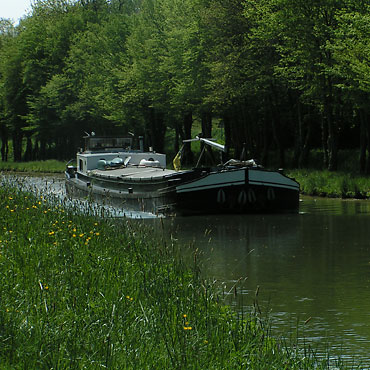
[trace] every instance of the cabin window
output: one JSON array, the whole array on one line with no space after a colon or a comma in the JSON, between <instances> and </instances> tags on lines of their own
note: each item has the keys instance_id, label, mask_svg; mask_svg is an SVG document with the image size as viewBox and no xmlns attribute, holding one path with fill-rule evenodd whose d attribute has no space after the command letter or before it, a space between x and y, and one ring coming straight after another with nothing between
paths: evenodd
<instances>
[{"instance_id":1,"label":"cabin window","mask_svg":"<svg viewBox=\"0 0 370 370\"><path fill-rule=\"evenodd\" d=\"M79 161L79 167L80 171L83 171L84 167L83 165L83 161L81 158Z\"/></svg>"}]
</instances>

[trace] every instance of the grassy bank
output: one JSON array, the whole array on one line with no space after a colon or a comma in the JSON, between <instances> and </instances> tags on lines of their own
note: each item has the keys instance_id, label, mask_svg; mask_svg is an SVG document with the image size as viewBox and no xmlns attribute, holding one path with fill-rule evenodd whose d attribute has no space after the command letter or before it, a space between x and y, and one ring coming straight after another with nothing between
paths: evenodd
<instances>
[{"instance_id":1,"label":"grassy bank","mask_svg":"<svg viewBox=\"0 0 370 370\"><path fill-rule=\"evenodd\" d=\"M60 173L64 172L66 167L66 163L61 161L53 160L47 160L45 161L23 162L15 162L11 161L5 162L0 161L0 171L8 171L27 172Z\"/></svg>"},{"instance_id":2,"label":"grassy bank","mask_svg":"<svg viewBox=\"0 0 370 370\"><path fill-rule=\"evenodd\" d=\"M286 346L268 337L266 329L256 315L236 314L222 304L223 298L211 283L202 279L195 261L187 266L174 243L153 239L149 231L129 221L123 221L119 224L113 220L70 214L60 206L50 206L45 199L16 191L3 185L0 189L0 369L80 369L84 368L141 369L329 369L329 362L316 360L307 348L303 352Z\"/></svg>"},{"instance_id":3,"label":"grassy bank","mask_svg":"<svg viewBox=\"0 0 370 370\"><path fill-rule=\"evenodd\" d=\"M302 194L332 197L349 198L366 199L370 198L370 177L361 176L343 172L331 172L324 170L288 170L287 175L295 178L300 184Z\"/></svg>"}]
</instances>

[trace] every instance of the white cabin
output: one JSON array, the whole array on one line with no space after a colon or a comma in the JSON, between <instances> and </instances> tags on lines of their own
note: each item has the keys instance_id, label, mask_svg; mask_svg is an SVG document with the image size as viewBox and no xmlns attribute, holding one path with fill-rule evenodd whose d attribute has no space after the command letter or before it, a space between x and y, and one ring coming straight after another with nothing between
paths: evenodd
<instances>
[{"instance_id":1,"label":"white cabin","mask_svg":"<svg viewBox=\"0 0 370 370\"><path fill-rule=\"evenodd\" d=\"M87 174L87 172L96 169L104 169L105 167L116 166L120 164L125 165L143 166L150 167L166 168L166 155L152 151L144 152L141 145L141 150L132 150L131 147L132 138L101 138L90 136L85 138L85 150L77 153L77 171L82 174Z\"/></svg>"}]
</instances>

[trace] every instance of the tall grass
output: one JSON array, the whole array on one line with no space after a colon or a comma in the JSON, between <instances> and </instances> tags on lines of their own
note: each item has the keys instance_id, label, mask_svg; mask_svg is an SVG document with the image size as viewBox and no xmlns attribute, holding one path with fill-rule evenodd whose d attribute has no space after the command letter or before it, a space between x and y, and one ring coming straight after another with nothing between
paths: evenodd
<instances>
[{"instance_id":1,"label":"tall grass","mask_svg":"<svg viewBox=\"0 0 370 370\"><path fill-rule=\"evenodd\" d=\"M288 175L295 178L300 184L302 194L332 197L351 198L363 199L370 198L370 177L361 176L343 172L336 172L312 170L306 170L291 170L287 171Z\"/></svg>"},{"instance_id":2,"label":"tall grass","mask_svg":"<svg viewBox=\"0 0 370 370\"><path fill-rule=\"evenodd\" d=\"M299 351L270 338L267 330L256 315L236 314L223 304L223 298L212 282L202 279L196 261L196 250L191 263L187 264L173 241L153 237L151 232L128 220L118 221L69 213L60 205L48 203L43 196L34 196L3 185L0 189L0 369L99 369L103 368L122 369L327 369L331 366L329 360L318 361L309 350Z\"/></svg>"},{"instance_id":3,"label":"tall grass","mask_svg":"<svg viewBox=\"0 0 370 370\"><path fill-rule=\"evenodd\" d=\"M8 171L29 172L39 172L60 173L64 172L66 166L65 162L54 160L47 160L45 161L21 162L15 162L11 161L5 162L0 161L0 171Z\"/></svg>"}]
</instances>

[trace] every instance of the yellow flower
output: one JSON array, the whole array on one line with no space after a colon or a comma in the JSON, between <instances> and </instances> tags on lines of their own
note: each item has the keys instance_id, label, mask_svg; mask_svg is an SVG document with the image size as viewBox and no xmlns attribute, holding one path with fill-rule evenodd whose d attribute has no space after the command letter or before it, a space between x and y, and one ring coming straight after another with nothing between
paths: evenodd
<instances>
[{"instance_id":1,"label":"yellow flower","mask_svg":"<svg viewBox=\"0 0 370 370\"><path fill-rule=\"evenodd\" d=\"M73 236L74 239L76 236L76 234L71 235Z\"/></svg>"},{"instance_id":2,"label":"yellow flower","mask_svg":"<svg viewBox=\"0 0 370 370\"><path fill-rule=\"evenodd\" d=\"M184 313L183 318L187 318L187 315L185 314Z\"/></svg>"},{"instance_id":3,"label":"yellow flower","mask_svg":"<svg viewBox=\"0 0 370 370\"><path fill-rule=\"evenodd\" d=\"M53 231L49 232L49 235L54 235L55 233L56 232Z\"/></svg>"},{"instance_id":4,"label":"yellow flower","mask_svg":"<svg viewBox=\"0 0 370 370\"><path fill-rule=\"evenodd\" d=\"M99 236L101 234L98 232L94 235Z\"/></svg>"}]
</instances>

